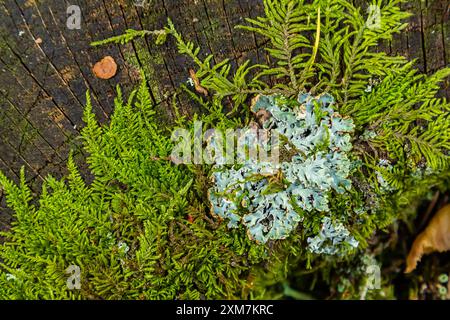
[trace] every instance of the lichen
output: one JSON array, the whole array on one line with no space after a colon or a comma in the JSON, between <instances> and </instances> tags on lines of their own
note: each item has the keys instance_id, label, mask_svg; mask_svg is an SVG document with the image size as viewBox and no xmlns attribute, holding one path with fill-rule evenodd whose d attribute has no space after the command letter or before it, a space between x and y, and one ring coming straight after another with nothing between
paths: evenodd
<instances>
[{"instance_id":1,"label":"lichen","mask_svg":"<svg viewBox=\"0 0 450 320\"><path fill-rule=\"evenodd\" d=\"M228 220L228 227L233 228L244 225L250 238L264 244L269 240L285 239L294 231L303 218L305 212L329 212L329 199L332 192L343 193L352 187L349 175L352 165L347 155L352 148L351 137L354 127L352 119L340 116L334 109L334 98L327 93L315 98L309 94L301 94L296 101L280 96L258 96L251 110L257 115L266 114L265 120L260 125L272 135L280 135L281 146L272 145L272 140L267 139L269 145L261 147L272 150L278 147L281 155L279 161L253 161L249 158L242 164L236 164L230 167L216 162L212 176L215 185L209 190L212 214ZM255 140L251 135L244 141L250 146L254 146ZM291 157L282 157L283 151L289 151Z\"/></svg>"},{"instance_id":2,"label":"lichen","mask_svg":"<svg viewBox=\"0 0 450 320\"><path fill-rule=\"evenodd\" d=\"M350 233L348 229L340 222L334 222L328 217L324 217L322 220L322 226L320 232L317 236L308 238L307 240L308 244L308 250L313 253L317 254L338 255L342 254L348 251L353 248L357 247L359 243Z\"/></svg>"},{"instance_id":3,"label":"lichen","mask_svg":"<svg viewBox=\"0 0 450 320\"><path fill-rule=\"evenodd\" d=\"M379 184L381 193L388 193L393 192L397 189L389 183L386 179L386 174L392 172L393 168L393 167L390 161L386 159L380 159L378 165L376 172L377 180Z\"/></svg>"}]
</instances>

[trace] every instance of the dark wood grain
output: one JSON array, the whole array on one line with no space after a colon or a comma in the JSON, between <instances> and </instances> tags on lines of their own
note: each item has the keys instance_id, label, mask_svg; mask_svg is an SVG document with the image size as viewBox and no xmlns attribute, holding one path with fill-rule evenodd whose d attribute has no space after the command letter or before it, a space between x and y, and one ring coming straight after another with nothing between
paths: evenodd
<instances>
[{"instance_id":1,"label":"dark wood grain","mask_svg":"<svg viewBox=\"0 0 450 320\"><path fill-rule=\"evenodd\" d=\"M16 181L21 167L25 166L27 177L36 191L43 179L49 173L60 177L65 171L65 164L70 148L80 154L77 137L82 126L82 112L85 101L85 93L88 89L92 96L94 110L101 122L107 121L112 111L116 85L120 84L126 95L139 80L139 68L144 69L151 77L149 84L153 100L167 117L171 116L171 100L179 85L187 80L191 62L176 53L173 39L158 47L149 39L136 41L122 46L115 45L96 48L89 47L90 42L123 33L127 28L144 29L159 29L165 24L167 17L171 18L183 35L203 48L202 54L213 53L217 61L229 57L237 64L249 59L256 63L268 61L263 48L263 39L257 35L236 30L232 26L242 23L246 17L254 17L263 13L262 0L149 0L150 6L144 9L135 6L132 0L5 0L0 2L0 169ZM396 36L392 42L384 44L379 48L393 54L401 54L411 59L417 59L417 66L421 71L430 73L448 65L450 57L450 42L449 5L447 0L414 0L405 4L404 8L414 14L410 19L408 29ZM107 81L95 78L91 70L92 66L105 55L112 55L120 67L116 77ZM66 9L70 4L80 6L82 13L81 30L69 30L66 26ZM192 106L182 94L178 99L182 112L188 112ZM450 96L448 83L443 86L442 94ZM0 207L5 205L0 193ZM36 39L41 39L43 43L37 44Z\"/></svg>"}]
</instances>

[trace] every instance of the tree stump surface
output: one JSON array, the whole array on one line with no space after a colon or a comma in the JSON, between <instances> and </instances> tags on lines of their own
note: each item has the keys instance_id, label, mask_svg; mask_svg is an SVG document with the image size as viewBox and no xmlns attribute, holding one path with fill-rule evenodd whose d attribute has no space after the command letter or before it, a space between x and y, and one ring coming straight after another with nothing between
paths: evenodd
<instances>
[{"instance_id":1,"label":"tree stump surface","mask_svg":"<svg viewBox=\"0 0 450 320\"><path fill-rule=\"evenodd\" d=\"M263 38L254 34L235 29L235 25L244 23L245 18L264 14L262 0L144 0L147 5L143 7L135 5L143 0L2 0L0 7L0 169L17 182L21 166L25 167L27 180L31 183L33 190L37 191L45 176L49 174L59 177L65 173L66 160L71 149L79 150L79 132L83 126L82 115L87 89L91 94L94 111L101 122L107 122L113 110L116 85L120 85L126 96L140 80L139 69L144 69L149 78L149 84L155 105L170 116L173 95L180 84L187 81L192 62L177 53L173 40L159 47L149 38L122 45L111 45L94 48L90 46L91 42L124 33L128 28L153 30L163 28L169 16L183 36L201 47L203 56L212 52L216 62L229 57L237 64L249 59L255 63L267 61ZM409 20L409 26L390 43L383 44L380 49L392 54L401 54L410 59L417 59L417 66L422 72L431 73L447 65L450 58L450 8L447 0L414 0L405 4L404 8L414 14ZM106 55L113 56L119 67L117 75L109 80L96 79L92 71L93 65ZM67 7L74 4L81 9L81 29L70 30L67 26ZM182 112L187 112L190 106L186 99L177 98ZM450 88L445 83L441 94L450 97ZM0 213L4 212L5 202L0 190ZM0 226L6 223L7 217L0 215Z\"/></svg>"}]
</instances>

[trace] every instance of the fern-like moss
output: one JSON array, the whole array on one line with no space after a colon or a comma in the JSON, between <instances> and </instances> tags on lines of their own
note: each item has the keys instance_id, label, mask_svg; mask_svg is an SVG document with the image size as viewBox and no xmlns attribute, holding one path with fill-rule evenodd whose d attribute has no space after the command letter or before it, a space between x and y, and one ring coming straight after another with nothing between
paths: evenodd
<instances>
[{"instance_id":1,"label":"fern-like moss","mask_svg":"<svg viewBox=\"0 0 450 320\"><path fill-rule=\"evenodd\" d=\"M303 296L285 283L288 276L303 284L308 273L317 275L321 272L330 283L355 296L361 296L350 283L335 283L326 276L333 272L342 275L342 265L357 265L354 277L365 278L361 269L376 258L367 253L371 237L397 221L412 217L409 209L426 197L432 188L445 190L449 188L450 108L448 101L436 97L440 83L450 75L448 67L429 76L420 74L402 57L393 57L376 51L378 44L405 28L403 21L409 14L400 9L401 0L378 0L370 3L380 8L381 22L375 28L368 23L368 12L345 0L264 0L265 16L247 20L247 25L240 28L260 34L268 39L267 51L273 63L265 65L253 65L248 61L236 68L227 60L214 64L212 54L202 60L199 48L191 41L184 39L170 20L163 31L142 31L128 30L126 34L94 43L98 45L136 41L145 36L157 36L160 43L167 36L173 36L180 52L193 60L201 86L211 93L206 99L184 87L190 96L205 109L205 114L177 120L177 124L192 129L192 122L200 118L207 126L222 129L248 126L252 119L250 99L257 95L277 95L287 102L295 100L300 92L337 98L332 110L353 122L356 130L352 136L339 137L351 167L333 167L334 174L351 187L342 192L333 187L314 192L327 191L327 218L304 205L301 224L294 224L280 237L270 237L258 244L248 238L245 227L236 223L245 210L237 206L231 230L209 211L211 203L205 190L218 187L209 181L215 169L205 165L175 165L168 160L174 146L167 131L158 124L145 81L125 101L119 88L110 124L101 127L95 120L88 94L82 135L93 182L86 183L71 157L68 162L69 175L63 181L47 177L39 197L33 197L22 170L19 186L13 183L0 173L0 187L6 192L8 205L15 211L15 221L10 231L3 233L5 241L0 247L0 298L126 299L272 298L281 296L276 284L283 284L283 295ZM81 273L81 290L69 290L66 271L71 266L79 266ZM286 103L285 114L293 114L294 103ZM345 128L347 123L338 121L327 125ZM226 114L225 103L231 101L233 112ZM312 180L322 182L324 177L318 171ZM335 241L345 254L329 255L336 253ZM276 186L270 192L276 196L283 192ZM221 216L230 218L229 209ZM267 77L276 80L273 87Z\"/></svg>"}]
</instances>

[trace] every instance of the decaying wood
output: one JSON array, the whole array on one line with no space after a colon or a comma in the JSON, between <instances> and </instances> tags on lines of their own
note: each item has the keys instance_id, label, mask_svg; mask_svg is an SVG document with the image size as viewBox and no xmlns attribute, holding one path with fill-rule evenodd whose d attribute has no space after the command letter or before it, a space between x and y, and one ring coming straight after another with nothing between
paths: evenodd
<instances>
[{"instance_id":1,"label":"decaying wood","mask_svg":"<svg viewBox=\"0 0 450 320\"><path fill-rule=\"evenodd\" d=\"M238 64L248 59L255 63L268 62L268 57L263 49L264 40L258 35L234 29L235 25L243 23L245 18L263 15L262 0L150 0L148 6L137 7L132 0L69 0L3 0L0 4L0 169L16 181L20 168L25 165L27 177L33 184L33 189L37 189L45 176L50 173L58 177L63 174L69 150L75 148L79 142L75 139L83 125L81 121L86 89L91 92L94 111L101 122L107 121L112 110L116 84L120 84L125 94L129 93L139 80L139 67L152 77L148 80L152 98L161 110L169 110L173 95L181 83L185 83L189 77L189 69L194 67L193 63L177 53L172 39L158 48L150 39L141 40L121 46L113 45L95 48L89 47L91 42L124 33L127 28L152 30L162 28L169 16L186 38L192 40L202 48L202 56L213 52L216 62L228 57ZM421 1L415 0L404 5L414 14L406 31L395 37L395 41L379 47L389 53L406 55L409 59L418 58L418 66L422 71L430 73L448 64L450 53L450 40L449 7L446 0ZM113 79L106 81L96 78L91 70L96 62L108 55L113 57L119 66L119 71ZM69 5L78 5L82 13L81 29L70 30L66 24L68 16L66 12ZM194 107L187 97L179 93L177 97L180 110L185 113ZM443 92L449 96L450 91L447 86ZM0 206L4 205L0 195Z\"/></svg>"}]
</instances>

